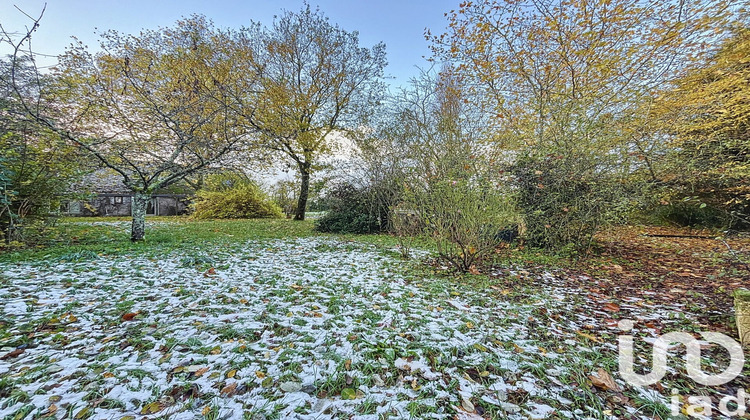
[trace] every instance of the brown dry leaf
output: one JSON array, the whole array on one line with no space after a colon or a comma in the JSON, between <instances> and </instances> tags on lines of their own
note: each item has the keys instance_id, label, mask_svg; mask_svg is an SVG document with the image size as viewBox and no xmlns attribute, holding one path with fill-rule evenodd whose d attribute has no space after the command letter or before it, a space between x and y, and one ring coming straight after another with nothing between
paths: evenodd
<instances>
[{"instance_id":1,"label":"brown dry leaf","mask_svg":"<svg viewBox=\"0 0 750 420\"><path fill-rule=\"evenodd\" d=\"M205 406L201 412L201 413L204 417L208 415L209 414L211 410L211 406L210 405L206 405L208 406Z\"/></svg>"},{"instance_id":2,"label":"brown dry leaf","mask_svg":"<svg viewBox=\"0 0 750 420\"><path fill-rule=\"evenodd\" d=\"M216 275L216 271L214 267L212 267L207 270L207 271L203 273L204 277L208 277L211 276Z\"/></svg>"},{"instance_id":3,"label":"brown dry leaf","mask_svg":"<svg viewBox=\"0 0 750 420\"><path fill-rule=\"evenodd\" d=\"M620 306L614 303L608 303L604 305L602 309L606 311L612 312L616 312L620 311Z\"/></svg>"},{"instance_id":4,"label":"brown dry leaf","mask_svg":"<svg viewBox=\"0 0 750 420\"><path fill-rule=\"evenodd\" d=\"M58 408L55 404L52 404L48 407L47 412L48 415L53 414L57 412Z\"/></svg>"},{"instance_id":5,"label":"brown dry leaf","mask_svg":"<svg viewBox=\"0 0 750 420\"><path fill-rule=\"evenodd\" d=\"M260 371L256 371L256 374L257 378L262 379L266 376L264 372Z\"/></svg>"},{"instance_id":6,"label":"brown dry leaf","mask_svg":"<svg viewBox=\"0 0 750 420\"><path fill-rule=\"evenodd\" d=\"M589 378L594 386L598 387L605 390L609 390L619 392L620 388L616 383L613 378L608 372L601 368L599 368L596 375L590 375Z\"/></svg>"},{"instance_id":7,"label":"brown dry leaf","mask_svg":"<svg viewBox=\"0 0 750 420\"><path fill-rule=\"evenodd\" d=\"M231 396L234 392L237 386L237 382L234 382L230 384L221 389L220 394L228 396Z\"/></svg>"},{"instance_id":8,"label":"brown dry leaf","mask_svg":"<svg viewBox=\"0 0 750 420\"><path fill-rule=\"evenodd\" d=\"M344 366L346 370L350 370L351 368L352 361L351 359L347 359L344 363Z\"/></svg>"},{"instance_id":9,"label":"brown dry leaf","mask_svg":"<svg viewBox=\"0 0 750 420\"><path fill-rule=\"evenodd\" d=\"M471 265L469 269L469 273L474 275L478 275L481 274L475 265Z\"/></svg>"},{"instance_id":10,"label":"brown dry leaf","mask_svg":"<svg viewBox=\"0 0 750 420\"><path fill-rule=\"evenodd\" d=\"M195 377L200 377L210 370L209 369L208 367L203 367L194 372Z\"/></svg>"},{"instance_id":11,"label":"brown dry leaf","mask_svg":"<svg viewBox=\"0 0 750 420\"><path fill-rule=\"evenodd\" d=\"M17 357L26 351L23 349L16 349L0 357L0 360L6 360L8 359Z\"/></svg>"},{"instance_id":12,"label":"brown dry leaf","mask_svg":"<svg viewBox=\"0 0 750 420\"><path fill-rule=\"evenodd\" d=\"M127 313L123 315L122 316L122 320L125 321L131 321L135 318L134 317L138 315L138 312L130 312L132 313Z\"/></svg>"},{"instance_id":13,"label":"brown dry leaf","mask_svg":"<svg viewBox=\"0 0 750 420\"><path fill-rule=\"evenodd\" d=\"M106 372L101 375L105 378L111 378L115 376L113 373L109 372Z\"/></svg>"}]
</instances>

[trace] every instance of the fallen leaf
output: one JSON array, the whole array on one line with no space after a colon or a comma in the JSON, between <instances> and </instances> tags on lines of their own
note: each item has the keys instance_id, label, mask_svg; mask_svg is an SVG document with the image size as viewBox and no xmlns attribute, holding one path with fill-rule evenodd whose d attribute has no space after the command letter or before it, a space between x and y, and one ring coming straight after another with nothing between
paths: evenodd
<instances>
[{"instance_id":1,"label":"fallen leaf","mask_svg":"<svg viewBox=\"0 0 750 420\"><path fill-rule=\"evenodd\" d=\"M89 407L85 407L79 411L74 417L75 420L85 419L89 417L91 413L91 409Z\"/></svg>"},{"instance_id":2,"label":"fallen leaf","mask_svg":"<svg viewBox=\"0 0 750 420\"><path fill-rule=\"evenodd\" d=\"M159 402L153 402L143 407L140 413L140 414L145 415L154 414L160 411L161 411L162 408Z\"/></svg>"},{"instance_id":3,"label":"fallen leaf","mask_svg":"<svg viewBox=\"0 0 750 420\"><path fill-rule=\"evenodd\" d=\"M475 411L475 407L473 403L468 399L464 398L462 398L461 407L468 413L474 413Z\"/></svg>"},{"instance_id":4,"label":"fallen leaf","mask_svg":"<svg viewBox=\"0 0 750 420\"><path fill-rule=\"evenodd\" d=\"M356 399L357 395L355 390L351 388L343 388L341 392L341 398L345 400L352 400Z\"/></svg>"},{"instance_id":5,"label":"fallen leaf","mask_svg":"<svg viewBox=\"0 0 750 420\"><path fill-rule=\"evenodd\" d=\"M231 396L234 392L237 386L237 382L234 382L224 387L219 393L227 396Z\"/></svg>"},{"instance_id":6,"label":"fallen leaf","mask_svg":"<svg viewBox=\"0 0 750 420\"><path fill-rule=\"evenodd\" d=\"M17 357L26 351L23 349L16 349L0 357L0 360L6 360L8 359Z\"/></svg>"},{"instance_id":7,"label":"fallen leaf","mask_svg":"<svg viewBox=\"0 0 750 420\"><path fill-rule=\"evenodd\" d=\"M585 333L581 331L576 331L576 333L580 336L588 339L595 342L602 342L602 340L600 338L587 333Z\"/></svg>"},{"instance_id":8,"label":"fallen leaf","mask_svg":"<svg viewBox=\"0 0 750 420\"><path fill-rule=\"evenodd\" d=\"M200 377L210 370L209 369L208 367L203 367L194 372L195 377Z\"/></svg>"},{"instance_id":9,"label":"fallen leaf","mask_svg":"<svg viewBox=\"0 0 750 420\"><path fill-rule=\"evenodd\" d=\"M620 306L614 303L608 303L604 305L602 309L606 311L612 312L616 312L620 311Z\"/></svg>"},{"instance_id":10,"label":"fallen leaf","mask_svg":"<svg viewBox=\"0 0 750 420\"><path fill-rule=\"evenodd\" d=\"M234 369L227 372L226 377L230 379L235 377L237 371L238 370Z\"/></svg>"},{"instance_id":11,"label":"fallen leaf","mask_svg":"<svg viewBox=\"0 0 750 420\"><path fill-rule=\"evenodd\" d=\"M122 320L125 321L131 321L135 318L134 317L138 315L138 313L136 312L130 312L132 313L127 313L123 315L122 316Z\"/></svg>"},{"instance_id":12,"label":"fallen leaf","mask_svg":"<svg viewBox=\"0 0 750 420\"><path fill-rule=\"evenodd\" d=\"M620 391L620 387L616 383L613 378L608 372L601 368L599 368L596 375L590 375L589 378L594 386L598 387L605 390Z\"/></svg>"}]
</instances>

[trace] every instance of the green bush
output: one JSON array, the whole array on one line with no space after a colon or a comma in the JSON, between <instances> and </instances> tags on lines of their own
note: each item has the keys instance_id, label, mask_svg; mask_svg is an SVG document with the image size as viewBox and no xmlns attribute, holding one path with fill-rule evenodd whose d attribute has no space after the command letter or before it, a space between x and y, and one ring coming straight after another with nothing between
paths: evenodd
<instances>
[{"instance_id":1,"label":"green bush","mask_svg":"<svg viewBox=\"0 0 750 420\"><path fill-rule=\"evenodd\" d=\"M527 243L533 246L550 249L581 249L590 247L594 235L604 225L617 219L626 212L628 203L622 185L593 159L577 156L566 156L551 154L542 157L526 155L520 158L509 168L513 178L514 188L518 196L518 205L524 217L527 230L525 236Z\"/></svg>"},{"instance_id":2,"label":"green bush","mask_svg":"<svg viewBox=\"0 0 750 420\"><path fill-rule=\"evenodd\" d=\"M195 200L192 205L193 217L199 219L229 219L252 218L282 218L282 212L278 205L272 203L256 183L239 174L226 173L211 176L206 180L204 188L198 191L195 196Z\"/></svg>"},{"instance_id":3,"label":"green bush","mask_svg":"<svg viewBox=\"0 0 750 420\"><path fill-rule=\"evenodd\" d=\"M42 133L24 133L4 132L0 125L0 234L6 245L12 244L40 245L53 239L55 221L59 213L60 204L62 199L71 195L69 187L81 174L81 166L75 151L61 143L53 136Z\"/></svg>"},{"instance_id":4,"label":"green bush","mask_svg":"<svg viewBox=\"0 0 750 420\"><path fill-rule=\"evenodd\" d=\"M327 195L327 201L330 209L323 217L316 222L316 230L321 232L365 234L388 231L390 218L389 203L379 199L379 186L374 186L358 188L348 183L342 183L331 190Z\"/></svg>"},{"instance_id":5,"label":"green bush","mask_svg":"<svg viewBox=\"0 0 750 420\"><path fill-rule=\"evenodd\" d=\"M412 207L414 213L420 220L423 231L436 245L438 256L456 270L465 272L470 271L493 255L503 240L502 231L518 224L520 219L511 196L497 188L494 182L476 179L470 180L446 180L435 182L425 188L417 190L413 189L406 194L407 199L405 205Z\"/></svg>"},{"instance_id":6,"label":"green bush","mask_svg":"<svg viewBox=\"0 0 750 420\"><path fill-rule=\"evenodd\" d=\"M392 214L391 209L400 198L402 189L399 182L394 178L387 177L372 181L365 187L357 187L349 183L341 183L330 190L322 201L329 209L326 213L316 224L316 229L321 232L366 234L384 232L390 230L392 226Z\"/></svg>"},{"instance_id":7,"label":"green bush","mask_svg":"<svg viewBox=\"0 0 750 420\"><path fill-rule=\"evenodd\" d=\"M654 222L682 226L713 228L728 228L732 222L732 218L724 211L707 204L699 202L699 200L689 197L685 199L667 204L656 204L649 210L650 218Z\"/></svg>"}]
</instances>

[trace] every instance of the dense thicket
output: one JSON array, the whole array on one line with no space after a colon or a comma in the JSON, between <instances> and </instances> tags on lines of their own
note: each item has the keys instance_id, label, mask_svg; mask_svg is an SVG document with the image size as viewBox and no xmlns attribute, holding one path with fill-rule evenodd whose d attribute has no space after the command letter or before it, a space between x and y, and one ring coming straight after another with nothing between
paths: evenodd
<instances>
[{"instance_id":1,"label":"dense thicket","mask_svg":"<svg viewBox=\"0 0 750 420\"><path fill-rule=\"evenodd\" d=\"M0 64L0 137L0 232L6 244L40 242L49 232L49 227L58 215L61 201L72 192L68 188L81 175L83 166L79 154L55 133L27 117L12 86L10 61L2 60ZM48 77L37 79L27 62L17 66L16 80L21 92L33 92L36 85L50 82Z\"/></svg>"}]
</instances>

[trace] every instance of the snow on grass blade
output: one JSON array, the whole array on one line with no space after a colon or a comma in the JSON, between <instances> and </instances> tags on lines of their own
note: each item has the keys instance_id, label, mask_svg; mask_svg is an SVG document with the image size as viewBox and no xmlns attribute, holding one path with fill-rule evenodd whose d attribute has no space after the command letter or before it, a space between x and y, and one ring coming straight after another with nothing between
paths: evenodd
<instances>
[{"instance_id":1,"label":"snow on grass blade","mask_svg":"<svg viewBox=\"0 0 750 420\"><path fill-rule=\"evenodd\" d=\"M46 415L52 418L250 418L259 413L271 418L346 418L375 419L387 415L405 418L450 418L467 409L507 418L595 416L596 404L587 412L575 405L574 397L593 398L593 394L581 395L580 384L570 380L572 366L588 366L599 350L573 341L578 325L560 325L548 333L567 351L540 348L533 320L540 307L559 304L552 298L515 302L493 299L469 289L459 291L446 280L410 277L402 261L391 258L369 245L319 238L246 243L230 247L147 257L130 255L80 259L62 259L1 265L0 287L0 355L8 355L0 361L0 418L29 418Z\"/></svg>"}]
</instances>

